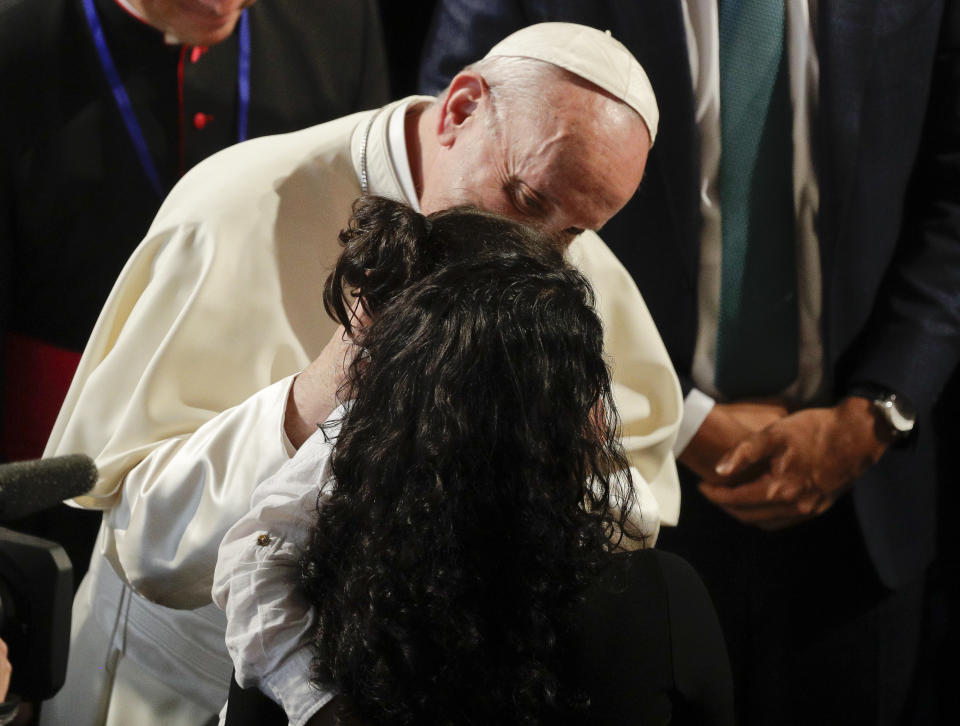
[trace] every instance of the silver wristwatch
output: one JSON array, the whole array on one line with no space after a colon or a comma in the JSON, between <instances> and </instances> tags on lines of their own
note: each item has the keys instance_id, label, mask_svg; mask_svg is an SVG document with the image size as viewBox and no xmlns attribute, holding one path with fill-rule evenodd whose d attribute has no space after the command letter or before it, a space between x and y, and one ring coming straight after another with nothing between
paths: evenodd
<instances>
[{"instance_id":1,"label":"silver wristwatch","mask_svg":"<svg viewBox=\"0 0 960 726\"><path fill-rule=\"evenodd\" d=\"M861 387L853 389L849 394L866 398L872 402L878 423L883 427L885 433L892 442L900 441L907 438L914 429L916 422L916 413L914 409L905 398L895 393L880 388L866 387Z\"/></svg>"}]
</instances>

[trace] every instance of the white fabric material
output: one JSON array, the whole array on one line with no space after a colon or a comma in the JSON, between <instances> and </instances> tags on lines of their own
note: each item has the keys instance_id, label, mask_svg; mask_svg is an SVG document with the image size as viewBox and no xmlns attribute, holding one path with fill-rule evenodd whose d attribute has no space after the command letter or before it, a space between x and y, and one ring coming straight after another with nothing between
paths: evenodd
<instances>
[{"instance_id":1,"label":"white fabric material","mask_svg":"<svg viewBox=\"0 0 960 726\"><path fill-rule=\"evenodd\" d=\"M197 726L208 723L225 697L232 664L220 646L225 618L213 605L204 608L202 614L191 611L169 611L165 620L159 623L152 612L143 610L144 601L136 601L123 594L123 584L103 559L94 560L76 595L72 617L67 683L54 699L44 702L39 723L43 726L102 724L106 726L127 726L131 724L162 724L172 726ZM195 654L204 649L212 649L216 657L196 659ZM159 663L176 669L174 679ZM194 642L185 641L185 631L198 639ZM161 626L151 633L150 624ZM112 614L113 622L104 621Z\"/></svg>"},{"instance_id":2,"label":"white fabric material","mask_svg":"<svg viewBox=\"0 0 960 726\"><path fill-rule=\"evenodd\" d=\"M164 608L195 609L209 605L217 548L226 530L246 512L253 488L290 458L282 428L289 378L319 354L335 328L322 307L321 284L340 251L336 233L346 225L353 200L359 195L360 150L368 127L367 170L371 193L402 200L403 192L387 146L390 106L288 134L255 139L215 154L188 173L166 199L146 237L126 265L94 329L44 454L86 453L94 458L101 476L91 493L76 500L79 505L108 511L94 559L105 558L130 587L123 590L132 599L154 601L159 622L170 616ZM665 523L677 521L679 489L672 450L682 407L679 385L660 337L629 274L594 233L576 239L569 255L596 287L628 456L656 494ZM108 622L120 616L119 603L99 603ZM91 618L90 603L77 602L81 615ZM193 632L184 624L183 635L189 642Z\"/></svg>"},{"instance_id":3,"label":"white fabric material","mask_svg":"<svg viewBox=\"0 0 960 726\"><path fill-rule=\"evenodd\" d=\"M148 22L144 15L127 0L115 0L117 4L121 6L127 12L145 23Z\"/></svg>"},{"instance_id":4,"label":"white fabric material","mask_svg":"<svg viewBox=\"0 0 960 726\"><path fill-rule=\"evenodd\" d=\"M388 130L388 142L392 164L397 173L403 194L403 200L417 212L421 210L407 154L406 143L406 114L414 99L402 103L391 112Z\"/></svg>"},{"instance_id":5,"label":"white fabric material","mask_svg":"<svg viewBox=\"0 0 960 726\"><path fill-rule=\"evenodd\" d=\"M103 726L130 726L134 724L161 724L165 726L206 726L212 723L216 713L183 697L182 693L174 690L154 678L151 672L141 668L132 659L121 656L116 662L111 699ZM72 715L59 724L73 724L78 723Z\"/></svg>"},{"instance_id":6,"label":"white fabric material","mask_svg":"<svg viewBox=\"0 0 960 726\"><path fill-rule=\"evenodd\" d=\"M654 92L644 69L627 48L613 37L610 32L572 23L558 22L547 22L528 26L513 33L499 42L486 54L485 59L496 57L525 57L547 62L564 69L600 87L635 110L647 126L652 146L658 133L659 111Z\"/></svg>"},{"instance_id":7,"label":"white fabric material","mask_svg":"<svg viewBox=\"0 0 960 726\"><path fill-rule=\"evenodd\" d=\"M614 398L621 418L621 439L631 465L648 485L658 504L661 524L673 526L677 524L680 506L680 490L675 458L672 449L682 417L683 400L676 373L650 314L630 274L594 232L586 231L574 240L567 252L567 259L579 268L591 282L596 295L596 308L604 325L604 348L611 365Z\"/></svg>"},{"instance_id":8,"label":"white fabric material","mask_svg":"<svg viewBox=\"0 0 960 726\"><path fill-rule=\"evenodd\" d=\"M311 656L308 638L315 619L310 605L295 588L299 557L307 546L319 503L330 494L333 483L329 460L339 427L337 423L317 431L301 447L297 454L274 475L258 486L251 497L249 512L228 531L220 547L212 592L213 601L226 612L227 622L225 641L233 662L237 681L242 687L257 687L269 694L283 707L292 726L300 726L333 697L333 691L319 691L311 686L307 678ZM344 412L341 406L328 419L331 423L339 421ZM261 534L270 538L266 545L259 542Z\"/></svg>"},{"instance_id":9,"label":"white fabric material","mask_svg":"<svg viewBox=\"0 0 960 726\"><path fill-rule=\"evenodd\" d=\"M811 126L818 98L819 67L810 16L815 12L815 0L787 0L787 36L793 112L794 170L794 200L796 223L799 324L799 353L798 378L780 394L795 403L807 403L817 399L822 383L822 343L820 338L821 284L818 243L814 223L819 204L819 190L812 163ZM718 182L720 152L719 22L717 3L683 1L683 7L690 66L695 98L695 115L701 141L701 180L700 195L702 220L699 284L699 325L692 369L693 380L704 393L714 398L722 398L715 385L716 344L720 293L722 240ZM701 409L693 409L688 413L694 418Z\"/></svg>"},{"instance_id":10,"label":"white fabric material","mask_svg":"<svg viewBox=\"0 0 960 726\"><path fill-rule=\"evenodd\" d=\"M330 466L330 459L345 408L341 406L331 414L325 427L315 432L277 473L256 487L251 498L250 511L227 532L220 547L212 593L214 602L225 611L227 619L226 642L240 686L259 687L283 707L292 726L301 726L334 696L334 692L312 688L307 678L311 656L308 637L316 619L310 605L295 588L299 558L309 544L309 533L315 523L317 509L327 499L335 484ZM648 537L647 545L652 547L659 531L658 504L636 469L631 470L636 498L628 516L632 531ZM621 501L626 483L625 476L613 480L612 502Z\"/></svg>"},{"instance_id":11,"label":"white fabric material","mask_svg":"<svg viewBox=\"0 0 960 726\"><path fill-rule=\"evenodd\" d=\"M679 431L673 449L675 456L679 457L695 435L715 405L715 400L696 388L691 388L684 400L684 412Z\"/></svg>"},{"instance_id":12,"label":"white fabric material","mask_svg":"<svg viewBox=\"0 0 960 726\"><path fill-rule=\"evenodd\" d=\"M150 22L139 9L133 6L129 0L115 0L115 2L123 8L127 12L144 23L154 27L158 27ZM164 40L167 45L178 45L183 42L177 37L175 33L170 30L164 30Z\"/></svg>"}]
</instances>

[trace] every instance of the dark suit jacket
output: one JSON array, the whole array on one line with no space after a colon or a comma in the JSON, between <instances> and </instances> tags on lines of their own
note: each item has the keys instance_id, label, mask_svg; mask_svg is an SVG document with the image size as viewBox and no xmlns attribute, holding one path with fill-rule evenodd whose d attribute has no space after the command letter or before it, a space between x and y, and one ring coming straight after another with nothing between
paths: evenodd
<instances>
[{"instance_id":1,"label":"dark suit jacket","mask_svg":"<svg viewBox=\"0 0 960 726\"><path fill-rule=\"evenodd\" d=\"M917 431L906 445L892 449L853 487L856 512L878 574L887 585L897 586L917 575L933 556L935 519L933 451L930 411L960 353L960 12L946 11L943 0L848 0L819 3L815 31L820 70L819 104L812 141L821 201L817 223L823 282L822 332L826 386L838 398L855 383L874 383L905 395L920 410ZM680 3L675 0L443 0L427 42L420 85L435 92L464 64L479 59L498 39L526 24L560 19L608 29L632 51L648 72L661 106L660 130L640 190L626 208L605 227L602 235L637 281L687 391L697 329L697 282L700 247L699 180L699 140Z\"/></svg>"}]
</instances>

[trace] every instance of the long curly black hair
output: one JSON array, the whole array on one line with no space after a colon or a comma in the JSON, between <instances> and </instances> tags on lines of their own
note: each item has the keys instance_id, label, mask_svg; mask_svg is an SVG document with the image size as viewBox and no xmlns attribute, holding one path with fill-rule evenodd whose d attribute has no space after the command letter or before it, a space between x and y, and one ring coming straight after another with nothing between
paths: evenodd
<instances>
[{"instance_id":1,"label":"long curly black hair","mask_svg":"<svg viewBox=\"0 0 960 726\"><path fill-rule=\"evenodd\" d=\"M375 724L535 724L553 720L571 707L557 667L567 615L585 587L610 560L623 534L633 488L613 485L612 474L628 467L616 436L617 423L602 346L602 330L589 284L547 239L526 226L475 209L456 208L425 217L396 202L370 197L357 201L350 227L340 234L345 249L324 290L328 310L349 328L365 352L350 367L345 395L351 399L332 456L335 491L319 508L311 545L303 560L303 587L316 608L314 681L336 685L361 717ZM351 327L351 301L359 295L372 319L367 328ZM612 488L623 500L612 506Z\"/></svg>"}]
</instances>

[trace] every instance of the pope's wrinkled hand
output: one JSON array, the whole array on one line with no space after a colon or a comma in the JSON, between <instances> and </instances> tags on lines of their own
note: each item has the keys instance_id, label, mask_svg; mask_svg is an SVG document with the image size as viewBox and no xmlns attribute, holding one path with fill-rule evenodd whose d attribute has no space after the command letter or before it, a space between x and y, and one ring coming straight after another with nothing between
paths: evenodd
<instances>
[{"instance_id":1,"label":"pope's wrinkled hand","mask_svg":"<svg viewBox=\"0 0 960 726\"><path fill-rule=\"evenodd\" d=\"M354 341L352 335L366 327L371 321L358 296L350 311L351 334L347 332L343 325L339 325L321 352L296 378L291 388L284 419L284 430L292 445L298 449L316 430L317 425L327 419L337 406L341 404L340 394L352 362L361 351Z\"/></svg>"},{"instance_id":2,"label":"pope's wrinkled hand","mask_svg":"<svg viewBox=\"0 0 960 726\"><path fill-rule=\"evenodd\" d=\"M284 419L284 428L288 438L296 449L317 430L317 424L324 421L341 402L338 395L346 378L346 373L359 350L341 324L336 330L321 352L296 378L291 388Z\"/></svg>"}]
</instances>

